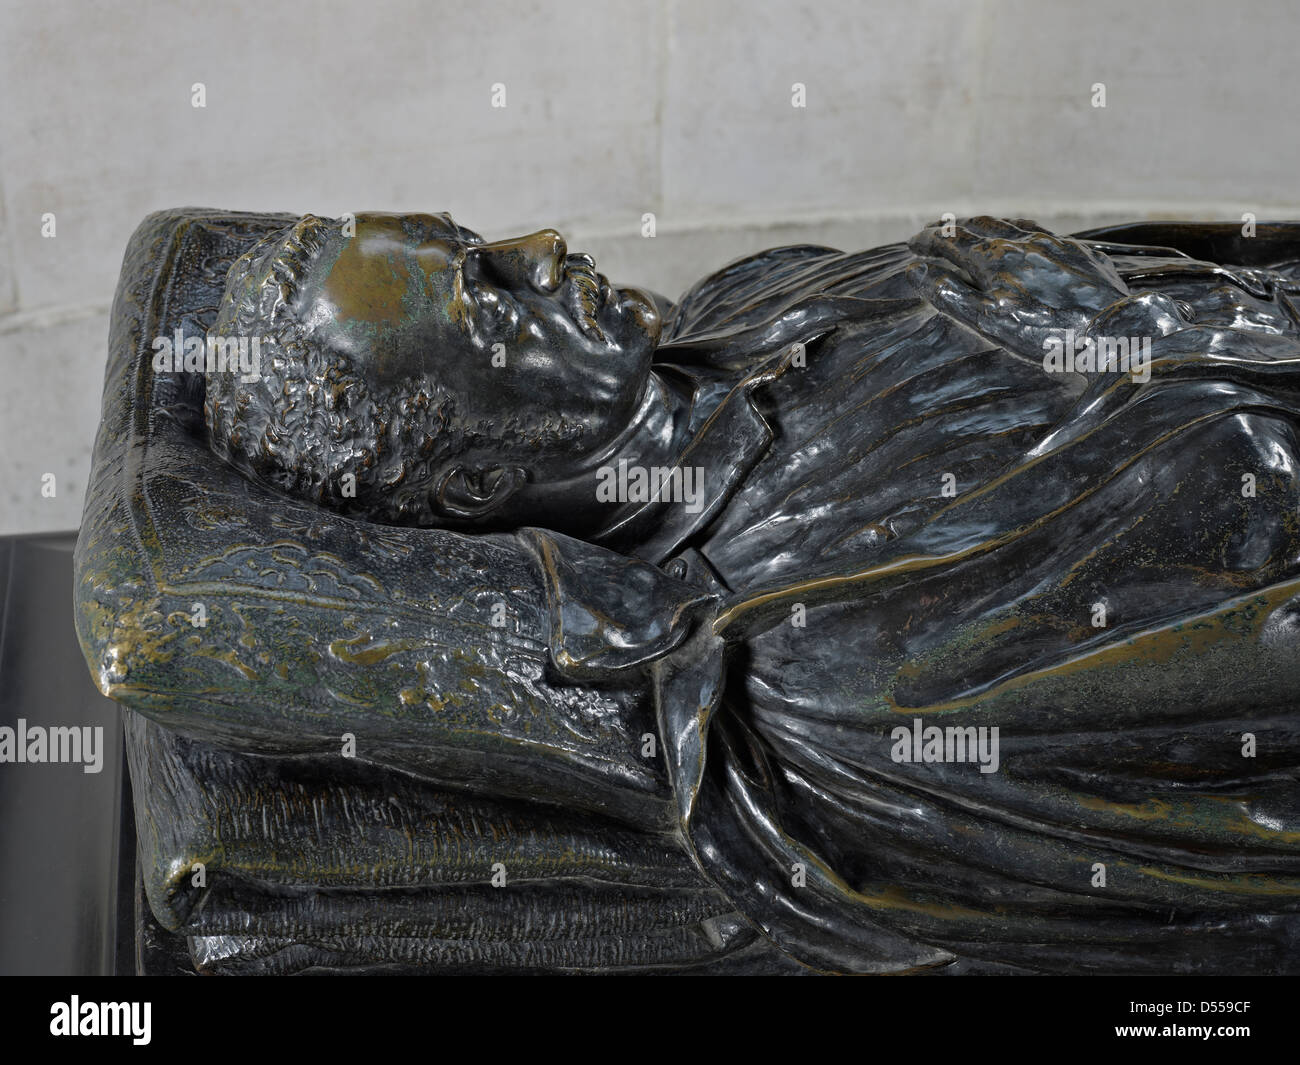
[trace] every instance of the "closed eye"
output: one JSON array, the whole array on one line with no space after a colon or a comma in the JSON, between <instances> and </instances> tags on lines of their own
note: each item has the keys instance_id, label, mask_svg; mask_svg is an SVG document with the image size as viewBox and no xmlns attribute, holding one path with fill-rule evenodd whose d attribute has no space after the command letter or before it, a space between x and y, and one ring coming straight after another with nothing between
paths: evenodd
<instances>
[{"instance_id":1,"label":"closed eye","mask_svg":"<svg viewBox=\"0 0 1300 1065\"><path fill-rule=\"evenodd\" d=\"M467 288L475 309L477 322L482 328L489 329L496 327L509 315L508 296L491 286L478 282L473 282Z\"/></svg>"}]
</instances>

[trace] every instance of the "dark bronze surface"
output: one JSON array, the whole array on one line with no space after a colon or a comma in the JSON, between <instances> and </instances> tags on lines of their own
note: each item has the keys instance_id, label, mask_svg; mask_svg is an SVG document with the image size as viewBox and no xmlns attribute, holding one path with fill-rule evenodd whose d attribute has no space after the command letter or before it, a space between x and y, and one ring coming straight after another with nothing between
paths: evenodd
<instances>
[{"instance_id":1,"label":"dark bronze surface","mask_svg":"<svg viewBox=\"0 0 1300 1065\"><path fill-rule=\"evenodd\" d=\"M167 935L185 936L193 965L206 971L1293 972L1300 966L1296 700L1300 627L1299 340L1297 227L1146 223L1060 238L1025 220L974 219L856 255L811 245L767 250L710 275L676 302L611 285L552 231L489 244L443 215L360 215L354 222L181 209L150 216L130 242L115 307L104 409L77 558L77 627L93 677L125 711L145 898L141 955L168 958ZM155 367L156 339L265 340L256 374ZM900 760L896 728L998 729L997 762ZM1151 355L1143 373L1045 369L1044 352L1064 336L1128 341ZM677 470L659 499L636 495L637 471Z\"/></svg>"}]
</instances>

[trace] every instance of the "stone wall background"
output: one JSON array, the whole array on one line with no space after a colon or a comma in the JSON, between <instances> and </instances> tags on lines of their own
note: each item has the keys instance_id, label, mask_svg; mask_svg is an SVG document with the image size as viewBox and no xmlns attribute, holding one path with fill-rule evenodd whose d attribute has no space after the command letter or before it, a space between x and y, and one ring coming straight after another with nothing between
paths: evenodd
<instances>
[{"instance_id":1,"label":"stone wall background","mask_svg":"<svg viewBox=\"0 0 1300 1065\"><path fill-rule=\"evenodd\" d=\"M769 245L809 241L856 249L903 238L943 212L1028 215L1059 231L1132 218L1299 218L1300 8L1286 0L1100 0L1068 6L1023 0L740 2L736 0L636 0L606 3L380 0L89 3L83 0L0 1L0 534L77 527L101 393L109 305L126 239L148 211L181 205L336 214L351 210L446 210L492 239L554 225L613 278L673 294L735 257ZM56 475L55 498L41 497L42 474ZM656 215L656 237L641 237L644 213ZM793 83L806 85L806 107L792 107ZM206 107L192 107L193 83L204 83ZM506 107L491 106L495 83L506 86ZM1093 107L1094 84L1105 84L1106 108ZM45 214L55 214L56 237L41 235Z\"/></svg>"}]
</instances>

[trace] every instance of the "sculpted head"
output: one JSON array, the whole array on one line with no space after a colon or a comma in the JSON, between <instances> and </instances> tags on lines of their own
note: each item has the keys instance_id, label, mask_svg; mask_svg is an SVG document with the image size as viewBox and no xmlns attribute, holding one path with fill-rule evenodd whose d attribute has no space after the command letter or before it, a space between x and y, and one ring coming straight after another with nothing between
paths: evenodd
<instances>
[{"instance_id":1,"label":"sculpted head","mask_svg":"<svg viewBox=\"0 0 1300 1065\"><path fill-rule=\"evenodd\" d=\"M571 255L553 229L491 244L442 215L362 214L349 234L342 223L310 216L259 243L232 266L214 335L263 338L260 377L247 382L234 374L208 374L204 409L213 449L246 472L287 492L343 511L394 524L488 525L528 520L520 500L579 476L627 427L644 395L661 320L649 295L611 286L586 255Z\"/></svg>"}]
</instances>

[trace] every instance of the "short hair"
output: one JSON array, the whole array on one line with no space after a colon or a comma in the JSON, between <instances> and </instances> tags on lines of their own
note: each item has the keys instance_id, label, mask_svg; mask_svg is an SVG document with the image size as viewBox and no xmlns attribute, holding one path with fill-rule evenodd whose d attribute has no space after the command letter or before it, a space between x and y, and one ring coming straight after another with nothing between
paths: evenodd
<instances>
[{"instance_id":1,"label":"short hair","mask_svg":"<svg viewBox=\"0 0 1300 1065\"><path fill-rule=\"evenodd\" d=\"M204 411L211 449L244 473L292 496L389 525L433 525L433 479L441 465L464 450L471 435L457 423L454 396L426 375L377 387L348 354L314 340L312 325L299 320L292 307L302 279L334 241L343 239L339 223L309 214L287 229L266 237L231 265L220 312L208 335L230 339L261 337L260 377L246 381L235 372L209 372L205 378Z\"/></svg>"}]
</instances>

